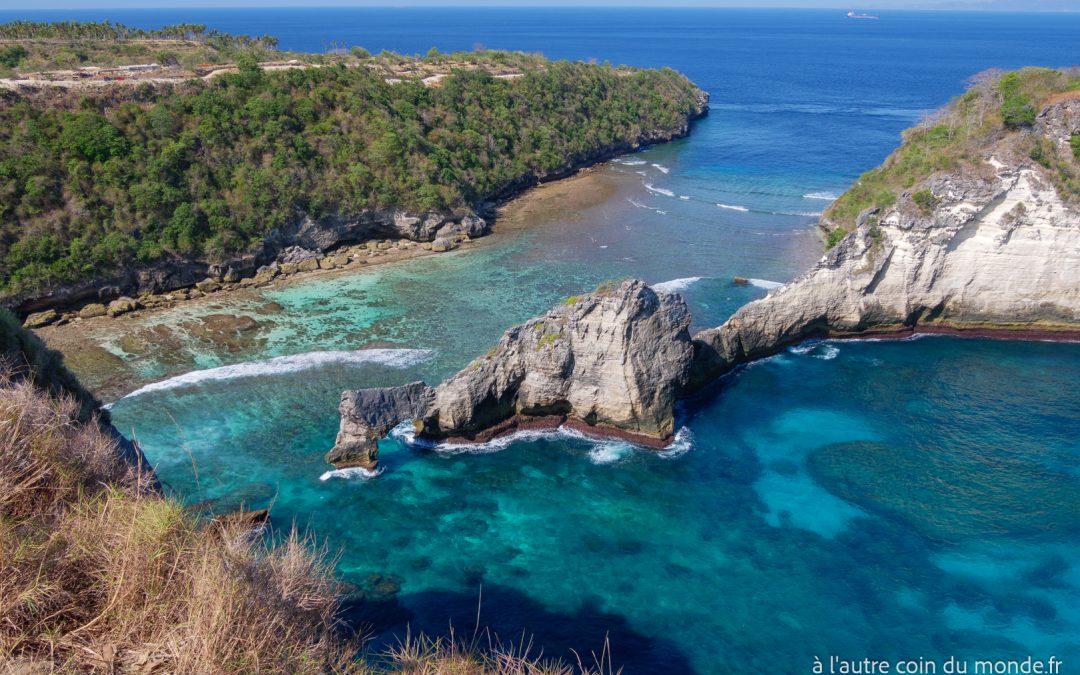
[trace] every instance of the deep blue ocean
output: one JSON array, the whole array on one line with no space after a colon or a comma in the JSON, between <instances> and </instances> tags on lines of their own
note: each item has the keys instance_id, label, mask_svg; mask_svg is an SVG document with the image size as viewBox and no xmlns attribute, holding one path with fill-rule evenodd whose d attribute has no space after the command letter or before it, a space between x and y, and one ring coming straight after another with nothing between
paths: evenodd
<instances>
[{"instance_id":1,"label":"deep blue ocean","mask_svg":"<svg viewBox=\"0 0 1080 675\"><path fill-rule=\"evenodd\" d=\"M473 249L262 289L232 301L210 300L125 323L127 335L167 345L147 350L114 333L93 336L138 385L170 378L116 402L112 416L122 431L135 433L166 484L192 504L272 506L275 523L308 527L340 557L339 574L354 586L347 617L370 630L375 651L410 629L471 634L479 601L481 623L510 640L526 635L550 657L599 650L606 635L625 673L811 673L815 658L912 660L942 664L948 659L1064 659L1063 673L1080 669L1080 345L930 338L898 342L823 343L795 349L742 370L682 412L680 444L664 453L556 434L536 435L459 453L418 450L396 436L383 445L384 473L375 479L327 477L322 455L333 443L340 389L446 377L492 346L505 328L609 277L636 276L684 290L699 327L718 324L743 304L806 270L823 252L814 222L827 203L897 146L902 130L964 90L965 79L984 69L1068 65L1080 60L1080 15L896 12L875 21L848 21L842 11L535 9L152 10L0 12L0 18L105 18L139 26L198 21L229 32L277 35L283 48L318 51L350 44L409 53L487 47L541 52L549 56L678 69L712 94L712 112L687 139L614 160L588 176L586 205L552 192ZM203 341L189 328L203 316L225 311L259 320L258 338L238 348ZM109 373L81 372L92 383L105 383ZM346 358L325 352L373 348ZM756 279L751 287L732 284L735 275Z\"/></svg>"}]
</instances>

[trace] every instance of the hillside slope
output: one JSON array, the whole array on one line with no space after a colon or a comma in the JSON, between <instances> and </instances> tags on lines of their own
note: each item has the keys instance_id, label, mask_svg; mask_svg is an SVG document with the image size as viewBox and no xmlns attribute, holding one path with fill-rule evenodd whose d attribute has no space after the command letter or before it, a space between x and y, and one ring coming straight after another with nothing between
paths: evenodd
<instances>
[{"instance_id":1,"label":"hillside slope","mask_svg":"<svg viewBox=\"0 0 1080 675\"><path fill-rule=\"evenodd\" d=\"M277 71L263 70L253 56L238 58L237 71L183 82L81 89L27 87L0 97L0 301L24 313L48 306L182 287L233 268L247 277L291 245L320 250L383 236L430 242L439 237L478 236L488 228L481 216L487 203L618 153L687 134L690 120L707 111L707 96L677 72L558 61L517 53L484 52L397 59L396 72L418 72L438 64L446 73L424 79L386 76L387 56Z\"/></svg>"},{"instance_id":2,"label":"hillside slope","mask_svg":"<svg viewBox=\"0 0 1080 675\"><path fill-rule=\"evenodd\" d=\"M698 334L698 377L702 379L805 338L893 332L991 331L1029 337L1080 334L1080 73L1029 69L985 79L928 123L906 133L904 145L880 168L868 173L826 213L822 223L835 245L811 271L761 300L746 305L722 326Z\"/></svg>"}]
</instances>

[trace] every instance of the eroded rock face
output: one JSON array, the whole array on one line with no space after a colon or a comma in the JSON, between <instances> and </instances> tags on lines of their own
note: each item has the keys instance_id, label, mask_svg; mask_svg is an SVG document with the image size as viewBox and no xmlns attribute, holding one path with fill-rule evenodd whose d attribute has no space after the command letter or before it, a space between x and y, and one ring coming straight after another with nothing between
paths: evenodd
<instances>
[{"instance_id":1,"label":"eroded rock face","mask_svg":"<svg viewBox=\"0 0 1080 675\"><path fill-rule=\"evenodd\" d=\"M600 290L573 300L506 332L495 349L443 383L435 391L433 403L423 421L423 434L435 437L471 437L515 415L539 417L554 415L663 440L673 433L675 399L688 378L693 349L689 337L690 314L680 296L655 292L641 281L631 280L608 290Z\"/></svg>"},{"instance_id":2,"label":"eroded rock face","mask_svg":"<svg viewBox=\"0 0 1080 675\"><path fill-rule=\"evenodd\" d=\"M361 467L371 470L377 466L378 447L376 442L385 437L392 428L404 420L419 418L425 413L432 399L433 390L422 382L414 382L403 386L383 388L374 388L343 392L339 409L341 416L340 426L335 445L326 455L326 461L338 468Z\"/></svg>"},{"instance_id":3,"label":"eroded rock face","mask_svg":"<svg viewBox=\"0 0 1080 675\"><path fill-rule=\"evenodd\" d=\"M402 420L413 419L421 436L438 439L485 439L516 428L551 427L566 422L660 446L674 433L674 403L688 381L694 350L689 336L690 314L680 295L658 293L639 280L629 280L565 302L545 314L507 331L494 349L433 390L421 382L399 387L343 392L341 406L341 425L336 444L326 459L338 467L357 466L373 469L377 462L377 442Z\"/></svg>"},{"instance_id":4,"label":"eroded rock face","mask_svg":"<svg viewBox=\"0 0 1080 675\"><path fill-rule=\"evenodd\" d=\"M1080 330L1080 206L1063 200L1043 168L1031 161L990 155L982 166L934 176L901 195L896 204L881 213L865 214L858 228L824 256L810 272L764 298L743 307L721 326L695 335L697 349L696 380L705 381L736 364L771 353L783 346L811 336L856 334L869 331L1000 330L1047 332ZM1057 110L1044 111L1035 129L1061 145L1080 125L1080 105L1071 101ZM918 190L931 190L937 204L927 212L911 199Z\"/></svg>"}]
</instances>

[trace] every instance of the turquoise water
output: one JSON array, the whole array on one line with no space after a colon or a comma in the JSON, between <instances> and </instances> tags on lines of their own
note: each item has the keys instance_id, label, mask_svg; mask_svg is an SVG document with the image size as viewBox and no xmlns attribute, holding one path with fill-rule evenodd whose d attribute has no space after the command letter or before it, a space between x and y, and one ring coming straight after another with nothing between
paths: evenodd
<instances>
[{"instance_id":1,"label":"turquoise water","mask_svg":"<svg viewBox=\"0 0 1080 675\"><path fill-rule=\"evenodd\" d=\"M350 372L308 370L303 377L238 379L206 387L145 394L123 401L114 412L122 420L138 420L142 441L170 486L192 501L215 500L218 507L274 505L274 521L309 527L344 554L338 571L358 588L350 618L371 626L379 643L407 625L434 631L471 628L479 600L482 622L504 635L530 633L553 655L599 648L606 633L629 672L808 672L813 654L882 658L1050 656L1078 661L1080 626L1080 401L1074 385L1080 375L1080 345L927 339L892 343L828 343L804 353L788 352L739 372L718 392L688 406L684 420L693 437L688 451L663 455L626 446L548 434L469 454L434 453L393 438L382 444L383 475L371 480L319 480L327 468L320 458L337 431L331 410L342 385L397 383L418 374L374 367ZM172 420L184 420L180 436Z\"/></svg>"},{"instance_id":2,"label":"turquoise water","mask_svg":"<svg viewBox=\"0 0 1080 675\"><path fill-rule=\"evenodd\" d=\"M900 130L962 89L965 77L990 66L1059 65L1076 60L1080 18L1069 16L892 13L878 22L851 22L832 12L525 10L110 11L109 17L139 25L202 19L218 28L279 34L285 47L315 49L330 39L407 51L491 46L542 50L550 56L678 67L713 94L713 113L688 139L639 153L597 170L591 207L562 209L557 197L523 229L502 233L463 251L264 289L239 301L190 303L169 313L115 323L144 341L168 331L164 349L127 352L117 334L93 336L144 383L196 369L240 366L171 380L114 404L114 421L138 437L164 482L189 502L220 509L273 504L275 523L308 527L341 556L338 572L354 586L346 616L372 632L375 649L411 628L471 633L478 602L483 623L509 639L530 634L549 656L597 650L609 634L616 659L630 673L811 672L814 657L909 659L1057 657L1080 665L1080 345L925 339L903 343L818 343L748 367L681 411L683 445L664 454L555 434L526 437L471 453L449 454L412 447L400 435L383 443L384 473L373 480L322 478L337 425L336 406L341 389L444 378L490 347L505 328L607 278L632 275L684 289L698 327L715 325L765 289L732 284L733 275L785 283L806 269L822 252L812 224L828 200L895 147ZM201 317L224 312L253 317L259 325L236 344L207 341L191 328ZM342 355L325 352L375 347L389 351Z\"/></svg>"}]
</instances>

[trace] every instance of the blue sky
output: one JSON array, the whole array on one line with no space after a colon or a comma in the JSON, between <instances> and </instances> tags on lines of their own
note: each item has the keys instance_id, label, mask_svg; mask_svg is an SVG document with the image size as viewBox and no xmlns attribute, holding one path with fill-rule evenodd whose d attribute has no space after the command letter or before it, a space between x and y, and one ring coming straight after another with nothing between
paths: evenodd
<instances>
[{"instance_id":1,"label":"blue sky","mask_svg":"<svg viewBox=\"0 0 1080 675\"><path fill-rule=\"evenodd\" d=\"M1080 11L1080 0L797 0L526 0L517 2L511 0L225 0L0 0L0 10L39 9L60 9L214 7L393 6L597 6L636 6L753 7L846 8L893 10L908 9L966 9L981 10Z\"/></svg>"}]
</instances>

